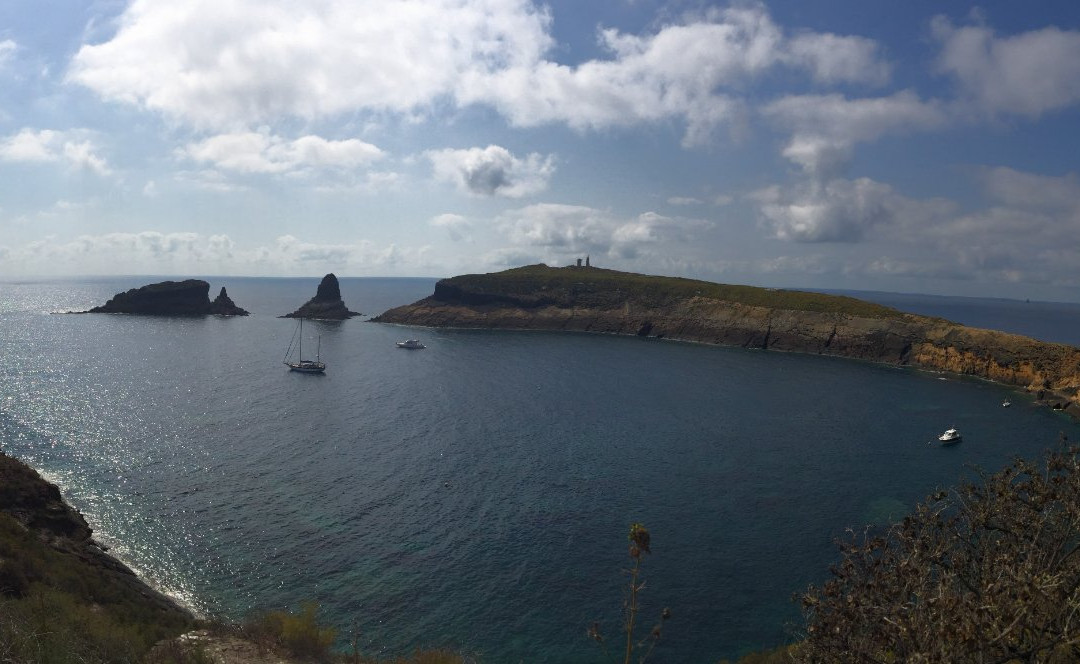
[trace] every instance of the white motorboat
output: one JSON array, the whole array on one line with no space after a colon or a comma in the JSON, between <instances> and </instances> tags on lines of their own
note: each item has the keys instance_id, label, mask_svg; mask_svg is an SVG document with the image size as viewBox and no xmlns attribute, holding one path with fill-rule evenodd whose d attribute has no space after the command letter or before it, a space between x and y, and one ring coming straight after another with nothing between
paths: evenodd
<instances>
[{"instance_id":1,"label":"white motorboat","mask_svg":"<svg viewBox=\"0 0 1080 664\"><path fill-rule=\"evenodd\" d=\"M1011 406L1011 402L1006 398L1002 403L1002 407L1003 407L1007 408Z\"/></svg>"},{"instance_id":2,"label":"white motorboat","mask_svg":"<svg viewBox=\"0 0 1080 664\"><path fill-rule=\"evenodd\" d=\"M937 438L939 441L946 444L958 442L960 441L962 437L960 433L957 429L950 428Z\"/></svg>"},{"instance_id":3,"label":"white motorboat","mask_svg":"<svg viewBox=\"0 0 1080 664\"><path fill-rule=\"evenodd\" d=\"M396 342L396 346L399 348L410 349L423 349L427 347L417 339L408 339L408 340Z\"/></svg>"}]
</instances>

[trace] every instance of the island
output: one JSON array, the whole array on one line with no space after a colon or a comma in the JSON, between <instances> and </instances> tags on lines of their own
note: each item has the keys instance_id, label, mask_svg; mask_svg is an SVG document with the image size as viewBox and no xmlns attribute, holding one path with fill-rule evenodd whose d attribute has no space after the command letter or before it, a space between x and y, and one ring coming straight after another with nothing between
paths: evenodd
<instances>
[{"instance_id":1,"label":"island","mask_svg":"<svg viewBox=\"0 0 1080 664\"><path fill-rule=\"evenodd\" d=\"M102 305L81 313L118 313L165 316L192 316L205 315L244 316L249 315L247 311L237 306L227 294L226 290L223 286L218 295L212 302L209 298L209 283L203 280L190 279L182 281L167 281L151 284L119 293Z\"/></svg>"},{"instance_id":2,"label":"island","mask_svg":"<svg viewBox=\"0 0 1080 664\"><path fill-rule=\"evenodd\" d=\"M437 281L433 295L409 305L394 308L372 319L377 322L437 327L584 331L839 356L972 376L1023 388L1054 408L1080 418L1080 349L1007 333L964 326L943 319L911 314L851 297L810 292L713 283L689 279L636 274L588 266L551 267L541 264L486 274L463 275Z\"/></svg>"},{"instance_id":3,"label":"island","mask_svg":"<svg viewBox=\"0 0 1080 664\"><path fill-rule=\"evenodd\" d=\"M348 309L341 298L340 289L337 277L332 273L324 276L317 288L315 296L309 300L297 310L283 316L283 318L306 318L326 320L343 320L363 314Z\"/></svg>"}]
</instances>

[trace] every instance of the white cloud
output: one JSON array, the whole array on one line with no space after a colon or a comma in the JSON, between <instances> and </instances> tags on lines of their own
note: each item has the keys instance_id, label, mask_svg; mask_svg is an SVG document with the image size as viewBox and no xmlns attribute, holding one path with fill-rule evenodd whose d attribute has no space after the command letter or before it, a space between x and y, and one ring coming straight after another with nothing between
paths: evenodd
<instances>
[{"instance_id":1,"label":"white cloud","mask_svg":"<svg viewBox=\"0 0 1080 664\"><path fill-rule=\"evenodd\" d=\"M702 20L664 27L654 35L635 36L608 29L601 31L601 43L615 56L608 60L594 60L572 67L544 61L468 77L458 97L465 102L484 102L495 106L515 124L523 127L562 121L579 130L650 123L678 117L687 123L684 145L699 145L707 142L716 126L736 119L743 111L741 102L723 89L736 89L778 65L785 65L807 70L817 81L880 82L888 71L876 58L876 49L870 40L809 33L788 40L761 4L709 11Z\"/></svg>"},{"instance_id":2,"label":"white cloud","mask_svg":"<svg viewBox=\"0 0 1080 664\"><path fill-rule=\"evenodd\" d=\"M784 255L758 260L739 266L743 269L750 269L755 272L766 274L788 274L801 275L812 274L817 275L838 273L842 271L842 266L834 256L826 256L818 254L803 256L796 256Z\"/></svg>"},{"instance_id":3,"label":"white cloud","mask_svg":"<svg viewBox=\"0 0 1080 664\"><path fill-rule=\"evenodd\" d=\"M667 199L668 204L678 206L702 205L702 200L692 197L674 196Z\"/></svg>"},{"instance_id":4,"label":"white cloud","mask_svg":"<svg viewBox=\"0 0 1080 664\"><path fill-rule=\"evenodd\" d=\"M203 169L196 171L179 171L174 174L174 180L181 184L188 185L198 189L222 193L246 190L246 187L231 182L225 174L213 169Z\"/></svg>"},{"instance_id":5,"label":"white cloud","mask_svg":"<svg viewBox=\"0 0 1080 664\"><path fill-rule=\"evenodd\" d=\"M67 77L109 99L135 104L199 127L238 127L285 117L318 118L362 109L411 113L451 94L465 71L484 73L522 61L533 62L553 43L546 31L549 17L526 0L428 0L409 2L311 0L302 4L288 0L193 0L179 3L156 0L136 0L122 14L116 34L104 43L83 46L74 58Z\"/></svg>"},{"instance_id":6,"label":"white cloud","mask_svg":"<svg viewBox=\"0 0 1080 664\"><path fill-rule=\"evenodd\" d=\"M240 132L218 135L187 146L180 153L195 161L212 164L218 168L243 173L269 173L273 174L290 173L311 169L351 169L363 167L384 157L383 151L373 145L356 139L338 140L328 140L318 136L308 135L291 141L278 136L252 132Z\"/></svg>"},{"instance_id":7,"label":"white cloud","mask_svg":"<svg viewBox=\"0 0 1080 664\"><path fill-rule=\"evenodd\" d=\"M805 33L795 36L789 43L787 60L793 64L800 64L810 71L815 80L825 83L838 83L851 82L881 85L888 81L890 73L888 64L880 60L876 42L865 38L830 34Z\"/></svg>"},{"instance_id":8,"label":"white cloud","mask_svg":"<svg viewBox=\"0 0 1080 664\"><path fill-rule=\"evenodd\" d=\"M988 27L981 25L956 27L946 17L938 16L932 22L932 33L942 47L937 62L938 71L955 77L966 100L979 112L991 115L1006 113L1035 118L1046 112L1072 106L1080 102L1080 31L1067 31L1054 27L1022 33L1011 37L999 37Z\"/></svg>"},{"instance_id":9,"label":"white cloud","mask_svg":"<svg viewBox=\"0 0 1080 664\"><path fill-rule=\"evenodd\" d=\"M450 213L445 213L433 217L429 222L431 226L438 228L442 228L446 230L451 240L455 241L460 241L467 238L467 234L472 226L471 222L465 217L461 215Z\"/></svg>"},{"instance_id":10,"label":"white cloud","mask_svg":"<svg viewBox=\"0 0 1080 664\"><path fill-rule=\"evenodd\" d=\"M232 245L226 236L203 237L195 233L142 232L138 233L111 233L100 235L84 235L68 242L59 242L51 238L30 243L22 247L10 248L12 262L20 263L32 268L37 265L38 271L55 271L61 266L85 273L114 274L117 264L133 271L168 271L176 267L196 264L215 267L232 258Z\"/></svg>"},{"instance_id":11,"label":"white cloud","mask_svg":"<svg viewBox=\"0 0 1080 664\"><path fill-rule=\"evenodd\" d=\"M34 130L25 128L16 134L0 140L0 160L14 162L60 162L76 169L88 170L102 176L110 174L110 170L105 160L95 154L96 147L88 137L90 132L83 130L56 131L52 130Z\"/></svg>"},{"instance_id":12,"label":"white cloud","mask_svg":"<svg viewBox=\"0 0 1080 664\"><path fill-rule=\"evenodd\" d=\"M623 127L674 120L685 123L684 145L706 143L719 125L739 120L745 111L739 98L755 79L780 66L807 74L816 83L883 83L889 74L873 40L810 31L788 36L760 3L709 11L640 36L609 28L598 31L598 40L611 56L568 66L547 58L555 46L549 13L528 0L415 0L408 2L313 0L303 3L280 0L189 1L137 0L120 17L116 33L107 42L84 45L74 58L67 77L104 97L158 111L186 125L233 130L286 118L316 119L358 112L422 115L444 105L489 104L519 127L561 122L578 130Z\"/></svg>"},{"instance_id":13,"label":"white cloud","mask_svg":"<svg viewBox=\"0 0 1080 664\"><path fill-rule=\"evenodd\" d=\"M596 256L605 255L614 258L634 258L647 246L677 239L682 235L680 225L693 226L697 222L682 222L649 211L629 219L616 217L609 212L588 207L562 204L539 204L503 213L497 224L517 251L542 251L547 255L567 260L589 254Z\"/></svg>"},{"instance_id":14,"label":"white cloud","mask_svg":"<svg viewBox=\"0 0 1080 664\"><path fill-rule=\"evenodd\" d=\"M428 247L377 246L367 240L354 243L324 244L305 242L291 235L281 236L266 245L241 248L227 235L203 235L198 233L145 231L136 233L87 234L68 240L49 237L19 246L0 247L0 251L6 254L0 273L25 274L115 274L117 265L123 265L126 272L132 274L204 274L301 275L322 274L329 271L384 274L396 266L406 266L406 273L415 273L416 266L424 265Z\"/></svg>"},{"instance_id":15,"label":"white cloud","mask_svg":"<svg viewBox=\"0 0 1080 664\"><path fill-rule=\"evenodd\" d=\"M319 178L312 190L323 193L370 194L398 190L403 186L405 179L402 174L390 171L368 171L360 174L335 180L326 178Z\"/></svg>"},{"instance_id":16,"label":"white cloud","mask_svg":"<svg viewBox=\"0 0 1080 664\"><path fill-rule=\"evenodd\" d=\"M344 265L354 261L357 256L370 249L370 245L334 244L304 242L291 235L279 236L270 247L261 247L256 250L256 260L276 265L304 263L313 263L321 265L337 264Z\"/></svg>"},{"instance_id":17,"label":"white cloud","mask_svg":"<svg viewBox=\"0 0 1080 664\"><path fill-rule=\"evenodd\" d=\"M774 186L755 192L751 197L759 206L760 221L776 238L800 243L845 242L849 247L831 249L829 260L839 274L877 279L964 280L1003 284L1020 282L1066 286L1080 284L1075 268L1080 254L1075 240L1080 234L1080 179L1074 172L1061 176L1040 175L997 167L977 173L988 197L989 206L961 212L955 203L941 199L913 199L900 194L887 185L864 178L853 180L835 179L823 184L811 181L789 188ZM801 271L795 260L782 262L784 267Z\"/></svg>"},{"instance_id":18,"label":"white cloud","mask_svg":"<svg viewBox=\"0 0 1080 664\"><path fill-rule=\"evenodd\" d=\"M79 202L70 201L65 199L60 199L47 208L38 211L36 216L40 219L57 218L65 217L70 218L76 215L84 216L87 211L91 210L99 205L100 201L96 199L90 199Z\"/></svg>"},{"instance_id":19,"label":"white cloud","mask_svg":"<svg viewBox=\"0 0 1080 664\"><path fill-rule=\"evenodd\" d=\"M976 275L959 255L954 254L951 259L943 260L937 254L929 261L925 257L920 260L887 256L881 256L847 267L846 273L862 275L913 278L925 278L959 280L970 280Z\"/></svg>"},{"instance_id":20,"label":"white cloud","mask_svg":"<svg viewBox=\"0 0 1080 664\"><path fill-rule=\"evenodd\" d=\"M414 267L423 264L428 247L399 247L393 243L382 248L367 240L354 243L316 243L306 242L290 235L277 237L272 245L260 247L243 255L242 259L259 265L263 273L309 274L327 271L355 271L377 272L401 265Z\"/></svg>"},{"instance_id":21,"label":"white cloud","mask_svg":"<svg viewBox=\"0 0 1080 664\"><path fill-rule=\"evenodd\" d=\"M490 145L484 148L432 150L424 153L432 163L436 179L454 183L461 191L476 195L518 198L539 193L547 188L548 181L554 170L554 157L533 153L524 158L517 158L502 146Z\"/></svg>"},{"instance_id":22,"label":"white cloud","mask_svg":"<svg viewBox=\"0 0 1080 664\"><path fill-rule=\"evenodd\" d=\"M788 96L770 103L762 109L763 116L792 131L792 137L782 153L785 157L799 166L809 175L821 178L833 177L848 163L854 144L875 140L886 134L929 129L939 127L947 123L947 115L936 102L926 102L910 91L902 91L887 97L850 99L838 94Z\"/></svg>"},{"instance_id":23,"label":"white cloud","mask_svg":"<svg viewBox=\"0 0 1080 664\"><path fill-rule=\"evenodd\" d=\"M1075 172L1059 177L1049 176L1027 173L1003 167L984 170L981 175L987 194L995 200L1009 206L1039 210L1054 209L1069 211L1080 209L1080 180Z\"/></svg>"},{"instance_id":24,"label":"white cloud","mask_svg":"<svg viewBox=\"0 0 1080 664\"><path fill-rule=\"evenodd\" d=\"M10 39L0 41L0 66L2 66L11 58L18 48L16 42Z\"/></svg>"},{"instance_id":25,"label":"white cloud","mask_svg":"<svg viewBox=\"0 0 1080 664\"><path fill-rule=\"evenodd\" d=\"M834 179L824 184L813 182L789 189L773 186L755 192L751 197L758 204L762 222L778 239L800 242L860 242L874 227L903 225L908 226L927 225L944 217L953 208L947 202L938 200L920 201L901 196L888 185L866 178L852 180Z\"/></svg>"}]
</instances>

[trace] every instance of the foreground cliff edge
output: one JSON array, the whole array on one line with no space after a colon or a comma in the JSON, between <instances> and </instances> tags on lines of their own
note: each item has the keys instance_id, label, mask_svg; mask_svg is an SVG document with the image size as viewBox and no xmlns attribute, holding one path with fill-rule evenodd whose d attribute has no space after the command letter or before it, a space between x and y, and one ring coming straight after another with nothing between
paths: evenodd
<instances>
[{"instance_id":1,"label":"foreground cliff edge","mask_svg":"<svg viewBox=\"0 0 1080 664\"><path fill-rule=\"evenodd\" d=\"M1080 418L1080 349L1061 344L1042 342L1018 335L963 326L942 319L904 313L894 309L844 296L713 283L688 279L642 275L592 267L532 265L489 274L464 275L438 281L433 295L409 305L394 308L372 319L377 322L439 327L586 331L838 356L973 376L1026 389L1055 408Z\"/></svg>"},{"instance_id":2,"label":"foreground cliff edge","mask_svg":"<svg viewBox=\"0 0 1080 664\"><path fill-rule=\"evenodd\" d=\"M82 516L63 501L59 489L21 462L0 452L0 617L0 645L4 646L2 661L69 661L68 654L81 652L85 661L135 661L137 655L163 639L172 638L196 625L194 617L177 603L143 583L128 567L105 552L91 537L92 531Z\"/></svg>"}]
</instances>

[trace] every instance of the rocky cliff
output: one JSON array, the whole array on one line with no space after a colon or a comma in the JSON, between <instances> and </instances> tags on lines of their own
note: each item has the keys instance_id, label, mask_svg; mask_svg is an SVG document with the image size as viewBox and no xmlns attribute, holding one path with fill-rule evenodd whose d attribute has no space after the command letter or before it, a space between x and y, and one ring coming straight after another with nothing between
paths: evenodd
<instances>
[{"instance_id":1,"label":"rocky cliff","mask_svg":"<svg viewBox=\"0 0 1080 664\"><path fill-rule=\"evenodd\" d=\"M335 275L331 273L324 276L317 288L316 295L294 312L284 315L285 318L310 318L328 320L342 320L363 314L349 310L342 300L338 281Z\"/></svg>"},{"instance_id":2,"label":"rocky cliff","mask_svg":"<svg viewBox=\"0 0 1080 664\"><path fill-rule=\"evenodd\" d=\"M833 355L975 376L1028 389L1053 406L1080 417L1080 349L1000 332L966 327L940 319L914 315L848 297L794 291L723 285L686 279L647 276L588 267L550 268L541 264L484 275L466 275L438 281L433 295L410 305L391 309L373 321L439 327L569 330L632 335L767 349Z\"/></svg>"},{"instance_id":3,"label":"rocky cliff","mask_svg":"<svg viewBox=\"0 0 1080 664\"><path fill-rule=\"evenodd\" d=\"M67 561L64 567L74 570L87 586L108 587L109 602L136 607L148 617L164 624L182 625L191 621L191 615L169 598L146 585L125 565L108 554L92 538L92 531L83 517L64 502L57 487L41 478L36 471L15 459L0 452L0 515L12 518L22 529ZM7 557L20 549L9 545L0 547L0 595L18 596L25 590L23 585L34 581L47 582L50 575L44 560L28 562ZM27 574L19 569L30 569Z\"/></svg>"},{"instance_id":4,"label":"rocky cliff","mask_svg":"<svg viewBox=\"0 0 1080 664\"><path fill-rule=\"evenodd\" d=\"M118 313L167 316L189 316L215 314L222 315L248 315L248 312L236 306L228 296L223 288L213 303L208 299L209 283L203 280L189 279L180 282L168 281L151 284L115 295L103 305L90 309L87 313Z\"/></svg>"}]
</instances>

